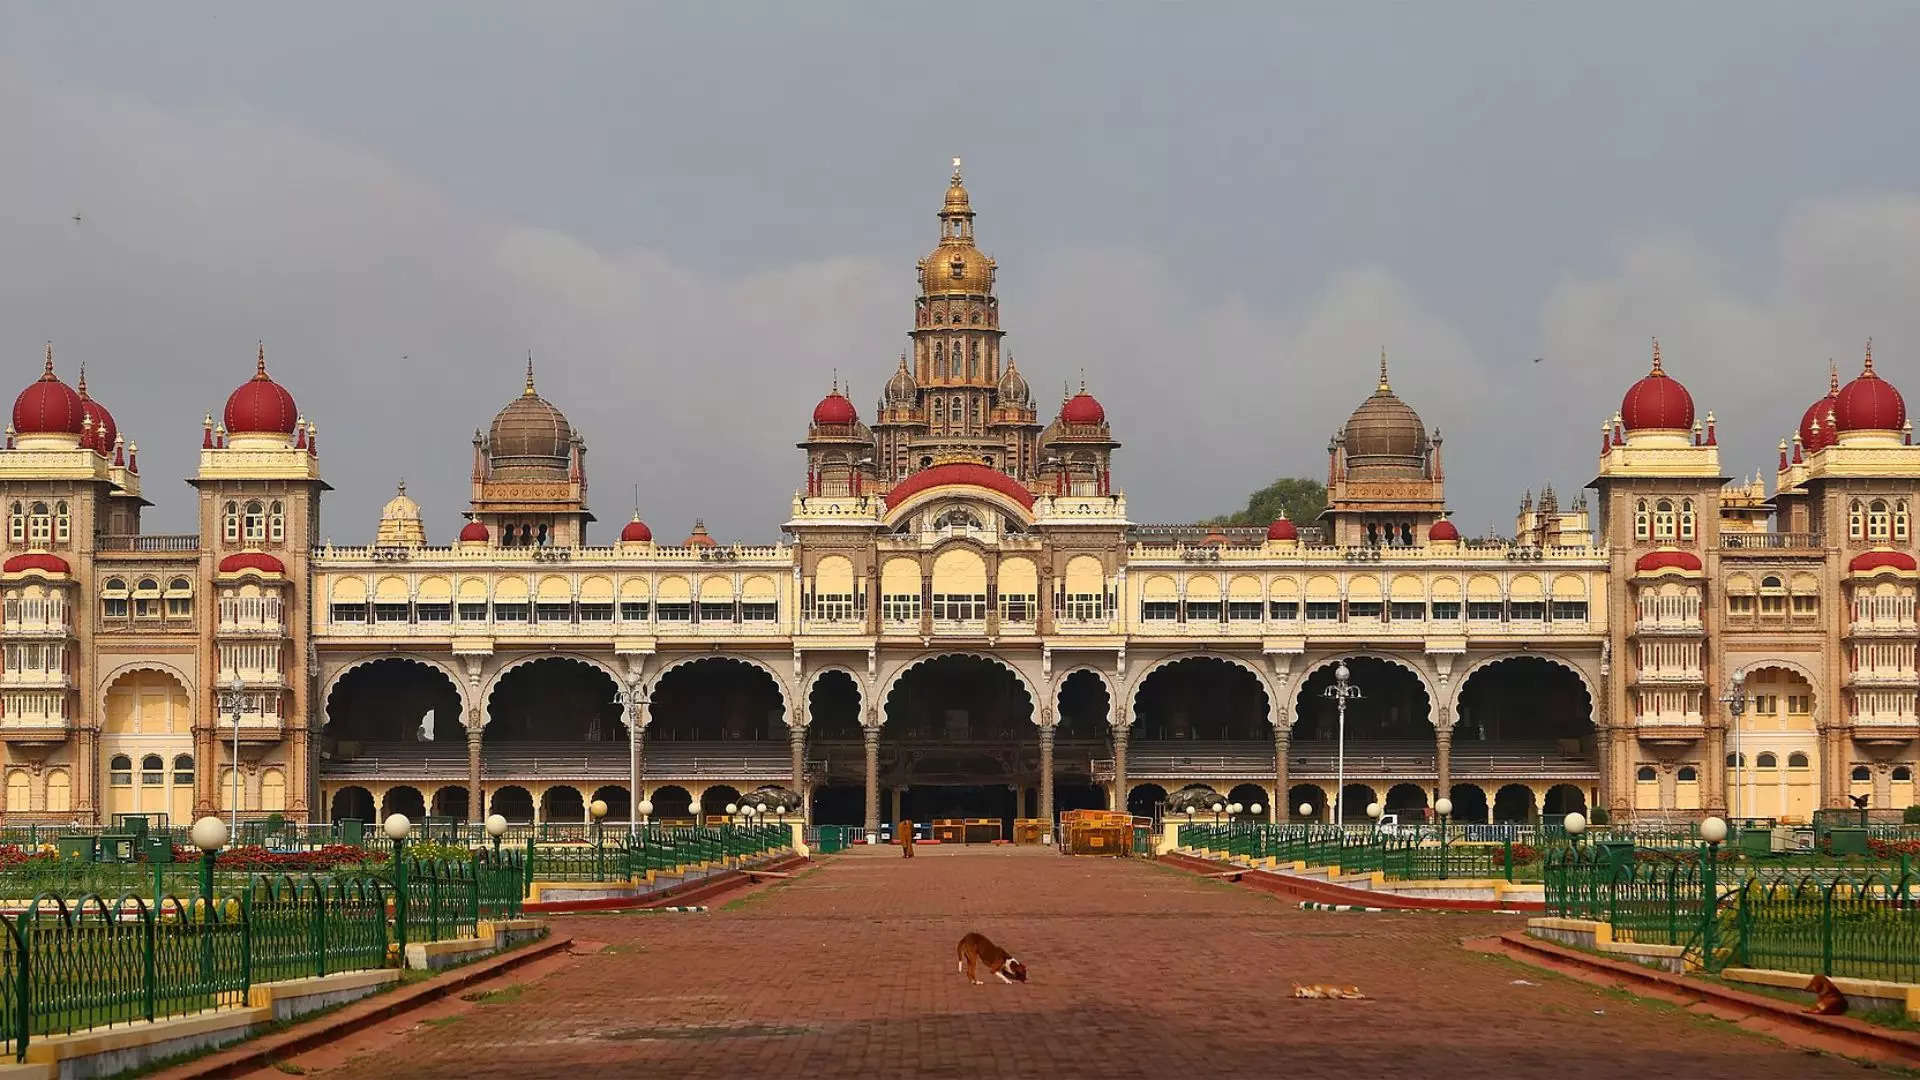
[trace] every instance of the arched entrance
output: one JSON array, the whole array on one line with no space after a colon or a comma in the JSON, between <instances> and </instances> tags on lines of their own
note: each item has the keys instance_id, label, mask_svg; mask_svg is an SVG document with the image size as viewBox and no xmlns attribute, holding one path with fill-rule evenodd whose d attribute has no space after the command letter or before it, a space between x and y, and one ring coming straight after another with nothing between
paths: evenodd
<instances>
[{"instance_id":1,"label":"arched entrance","mask_svg":"<svg viewBox=\"0 0 1920 1080\"><path fill-rule=\"evenodd\" d=\"M737 789L729 785L716 785L703 790L700 799L700 811L703 816L725 816L727 806L732 805L738 807L741 795Z\"/></svg>"},{"instance_id":2,"label":"arched entrance","mask_svg":"<svg viewBox=\"0 0 1920 1080\"><path fill-rule=\"evenodd\" d=\"M1548 789L1543 800L1543 820L1550 824L1562 821L1567 814L1577 812L1584 814L1588 811L1585 793L1577 784L1556 784Z\"/></svg>"},{"instance_id":3,"label":"arched entrance","mask_svg":"<svg viewBox=\"0 0 1920 1080\"><path fill-rule=\"evenodd\" d=\"M1328 815L1327 794L1321 786L1310 784L1300 784L1290 787L1286 809L1288 821L1296 823L1311 823L1325 821ZM1304 814L1300 811L1303 805L1309 808Z\"/></svg>"},{"instance_id":4,"label":"arched entrance","mask_svg":"<svg viewBox=\"0 0 1920 1080\"><path fill-rule=\"evenodd\" d=\"M410 785L400 785L388 789L383 796L379 815L382 820L395 814L405 815L410 821L417 824L425 819L426 807L424 796L419 789Z\"/></svg>"},{"instance_id":5,"label":"arched entrance","mask_svg":"<svg viewBox=\"0 0 1920 1080\"><path fill-rule=\"evenodd\" d=\"M1475 784L1453 784L1450 790L1449 797L1452 803L1452 812L1450 820L1466 824L1478 824L1492 821L1491 807L1484 788Z\"/></svg>"},{"instance_id":6,"label":"arched entrance","mask_svg":"<svg viewBox=\"0 0 1920 1080\"><path fill-rule=\"evenodd\" d=\"M679 785L666 785L653 791L649 798L653 805L652 819L669 822L684 821L693 816L691 793L686 788Z\"/></svg>"},{"instance_id":7,"label":"arched entrance","mask_svg":"<svg viewBox=\"0 0 1920 1080\"><path fill-rule=\"evenodd\" d=\"M1524 784L1506 784L1497 791L1492 809L1495 824L1532 824L1536 817L1533 790Z\"/></svg>"},{"instance_id":8,"label":"arched entrance","mask_svg":"<svg viewBox=\"0 0 1920 1080\"><path fill-rule=\"evenodd\" d=\"M1034 704L1021 680L1006 665L980 656L948 655L914 664L898 677L885 703L880 745L881 812L883 819L926 821L951 818L1000 819L1004 836L1011 837L1012 819L1021 816L1020 788L1037 780L1022 750L1037 751L1033 718Z\"/></svg>"},{"instance_id":9,"label":"arched entrance","mask_svg":"<svg viewBox=\"0 0 1920 1080\"><path fill-rule=\"evenodd\" d=\"M811 793L812 821L815 825L860 826L864 819L864 747L860 718L862 699L860 688L850 673L840 670L828 670L817 675L808 694L808 755L817 778Z\"/></svg>"},{"instance_id":10,"label":"arched entrance","mask_svg":"<svg viewBox=\"0 0 1920 1080\"><path fill-rule=\"evenodd\" d=\"M626 730L617 696L620 690L612 677L594 665L568 657L543 657L514 667L498 678L487 702L488 721L484 733L486 743L563 743L568 752L626 767Z\"/></svg>"},{"instance_id":11,"label":"arched entrance","mask_svg":"<svg viewBox=\"0 0 1920 1080\"><path fill-rule=\"evenodd\" d=\"M1133 786L1128 796L1127 810L1136 817L1157 817L1163 811L1168 795L1164 787L1158 784L1149 783Z\"/></svg>"},{"instance_id":12,"label":"arched entrance","mask_svg":"<svg viewBox=\"0 0 1920 1080\"><path fill-rule=\"evenodd\" d=\"M1461 688L1452 737L1452 773L1455 778L1484 781L1528 775L1542 781L1569 780L1576 788L1599 784L1600 768L1591 698L1579 675L1558 661L1536 656L1514 656L1479 665L1470 673ZM1501 789L1492 808L1496 822L1520 820L1503 814L1517 811L1519 797ZM1473 823L1456 808L1455 819L1464 824ZM1535 811L1532 793L1527 794L1528 816ZM1503 797L1510 810L1502 811Z\"/></svg>"},{"instance_id":13,"label":"arched entrance","mask_svg":"<svg viewBox=\"0 0 1920 1080\"><path fill-rule=\"evenodd\" d=\"M1075 810L1106 809L1107 797L1094 775L1094 760L1111 757L1109 718L1113 701L1104 680L1092 670L1073 671L1062 681L1056 703L1054 758L1054 814Z\"/></svg>"},{"instance_id":14,"label":"arched entrance","mask_svg":"<svg viewBox=\"0 0 1920 1080\"><path fill-rule=\"evenodd\" d=\"M372 793L366 788L355 784L335 790L331 801L329 820L336 822L348 819L371 823L375 818L376 808Z\"/></svg>"},{"instance_id":15,"label":"arched entrance","mask_svg":"<svg viewBox=\"0 0 1920 1080\"><path fill-rule=\"evenodd\" d=\"M1817 704L1812 686L1800 672L1778 664L1763 664L1747 670L1741 683L1747 696L1747 708L1725 741L1730 754L1738 744L1752 768L1730 767L1727 777L1729 810L1735 818L1762 817L1801 823L1811 821L1811 813L1819 807L1821 745L1815 717ZM1904 809L1905 803L1895 802L1886 805ZM1874 799L1869 805L1882 806L1882 799Z\"/></svg>"},{"instance_id":16,"label":"arched entrance","mask_svg":"<svg viewBox=\"0 0 1920 1080\"><path fill-rule=\"evenodd\" d=\"M1147 673L1135 690L1127 758L1128 775L1199 780L1266 775L1274 772L1274 745L1267 692L1259 677L1243 665L1216 657L1187 657L1157 666ZM1206 771L1196 772L1199 762L1206 762ZM1248 806L1254 800L1237 800Z\"/></svg>"},{"instance_id":17,"label":"arched entrance","mask_svg":"<svg viewBox=\"0 0 1920 1080\"><path fill-rule=\"evenodd\" d=\"M107 821L116 813L164 813L176 826L192 822L195 794L191 703L184 685L169 672L149 668L125 672L113 681L106 694L98 757L103 773L97 781ZM230 763L232 742L215 742L225 750L219 760ZM162 762L158 768L147 767L153 758Z\"/></svg>"},{"instance_id":18,"label":"arched entrance","mask_svg":"<svg viewBox=\"0 0 1920 1080\"><path fill-rule=\"evenodd\" d=\"M494 790L490 804L490 813L501 815L510 823L529 824L534 821L534 804L532 796L527 788L517 785L507 785Z\"/></svg>"},{"instance_id":19,"label":"arched entrance","mask_svg":"<svg viewBox=\"0 0 1920 1080\"><path fill-rule=\"evenodd\" d=\"M1349 668L1350 683L1360 694L1348 701L1345 716L1345 777L1350 789L1357 783L1369 793L1377 793L1399 777L1419 776L1436 768L1436 733L1431 721L1431 704L1421 679L1405 666L1378 658L1361 656L1323 663L1306 677L1295 700L1297 718L1290 742L1291 775L1324 781L1331 792L1337 784L1342 762L1339 747L1341 731L1339 703L1328 695L1341 662ZM1377 796L1372 794L1355 802L1351 791L1340 799L1337 812L1346 823L1366 823L1365 806Z\"/></svg>"}]
</instances>

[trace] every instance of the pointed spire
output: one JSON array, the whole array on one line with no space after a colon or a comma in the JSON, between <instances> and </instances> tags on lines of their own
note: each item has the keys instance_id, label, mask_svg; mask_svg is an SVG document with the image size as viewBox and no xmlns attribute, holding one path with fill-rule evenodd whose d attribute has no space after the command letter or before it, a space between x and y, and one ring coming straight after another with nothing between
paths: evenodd
<instances>
[{"instance_id":1,"label":"pointed spire","mask_svg":"<svg viewBox=\"0 0 1920 1080\"><path fill-rule=\"evenodd\" d=\"M1659 375L1664 375L1660 348L1657 337L1652 337L1652 361L1650 374Z\"/></svg>"},{"instance_id":2,"label":"pointed spire","mask_svg":"<svg viewBox=\"0 0 1920 1080\"><path fill-rule=\"evenodd\" d=\"M139 471L137 458L138 450L137 443L128 443L128 460L127 467L130 472L137 474Z\"/></svg>"},{"instance_id":3,"label":"pointed spire","mask_svg":"<svg viewBox=\"0 0 1920 1080\"><path fill-rule=\"evenodd\" d=\"M83 401L88 400L88 395L85 366L84 361L79 368L76 390L77 394Z\"/></svg>"},{"instance_id":4,"label":"pointed spire","mask_svg":"<svg viewBox=\"0 0 1920 1080\"><path fill-rule=\"evenodd\" d=\"M956 155L952 160L951 183L962 183L962 158Z\"/></svg>"},{"instance_id":5,"label":"pointed spire","mask_svg":"<svg viewBox=\"0 0 1920 1080\"><path fill-rule=\"evenodd\" d=\"M1388 373L1387 351L1383 345L1380 352L1380 361L1379 380L1377 388L1377 392L1391 392Z\"/></svg>"},{"instance_id":6,"label":"pointed spire","mask_svg":"<svg viewBox=\"0 0 1920 1080\"><path fill-rule=\"evenodd\" d=\"M531 350L528 351L523 397L536 397L534 373L534 362Z\"/></svg>"},{"instance_id":7,"label":"pointed spire","mask_svg":"<svg viewBox=\"0 0 1920 1080\"><path fill-rule=\"evenodd\" d=\"M839 394L840 390L836 366L832 370L832 379L830 387L830 396Z\"/></svg>"},{"instance_id":8,"label":"pointed spire","mask_svg":"<svg viewBox=\"0 0 1920 1080\"><path fill-rule=\"evenodd\" d=\"M1830 370L1829 381L1829 395L1832 396L1838 393L1840 386L1837 364L1832 358L1829 358L1829 366Z\"/></svg>"},{"instance_id":9,"label":"pointed spire","mask_svg":"<svg viewBox=\"0 0 1920 1080\"><path fill-rule=\"evenodd\" d=\"M257 340L256 371L253 378L257 380L264 380L268 378L264 356L264 340Z\"/></svg>"},{"instance_id":10,"label":"pointed spire","mask_svg":"<svg viewBox=\"0 0 1920 1080\"><path fill-rule=\"evenodd\" d=\"M214 422L211 412L207 412L203 421L203 440L202 449L209 449L214 448L213 430Z\"/></svg>"},{"instance_id":11,"label":"pointed spire","mask_svg":"<svg viewBox=\"0 0 1920 1080\"><path fill-rule=\"evenodd\" d=\"M1086 377L1084 367L1080 367L1080 373L1079 392L1083 394L1086 393Z\"/></svg>"},{"instance_id":12,"label":"pointed spire","mask_svg":"<svg viewBox=\"0 0 1920 1080\"><path fill-rule=\"evenodd\" d=\"M1872 339L1868 338L1866 342L1863 373L1863 377L1877 377L1874 370L1872 351Z\"/></svg>"},{"instance_id":13,"label":"pointed spire","mask_svg":"<svg viewBox=\"0 0 1920 1080\"><path fill-rule=\"evenodd\" d=\"M55 379L53 363L53 347L50 339L45 346L45 357L43 371L39 381L51 381Z\"/></svg>"}]
</instances>

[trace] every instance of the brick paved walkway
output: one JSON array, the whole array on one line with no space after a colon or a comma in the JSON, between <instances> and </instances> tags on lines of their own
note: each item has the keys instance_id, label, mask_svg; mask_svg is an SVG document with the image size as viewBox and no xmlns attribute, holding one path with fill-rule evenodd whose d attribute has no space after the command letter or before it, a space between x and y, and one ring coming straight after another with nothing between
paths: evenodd
<instances>
[{"instance_id":1,"label":"brick paved walkway","mask_svg":"<svg viewBox=\"0 0 1920 1080\"><path fill-rule=\"evenodd\" d=\"M578 955L522 982L509 1001L453 1004L386 1023L330 1053L294 1061L310 1075L428 1078L679 1077L1158 1077L1246 1072L1287 1077L1605 1077L1640 1076L1815 1078L1865 1073L1843 1060L1806 1054L1669 1007L1649 1005L1458 947L1459 940L1515 926L1511 916L1308 913L1266 895L1137 860L1071 859L1035 851L923 848L911 863L886 852L837 855L802 876L705 915L580 916L559 920L578 940ZM978 928L1031 965L1030 984L972 986L953 971L956 939ZM1297 1001L1287 996L1296 982L1356 983L1377 1000L1364 1002Z\"/></svg>"}]
</instances>

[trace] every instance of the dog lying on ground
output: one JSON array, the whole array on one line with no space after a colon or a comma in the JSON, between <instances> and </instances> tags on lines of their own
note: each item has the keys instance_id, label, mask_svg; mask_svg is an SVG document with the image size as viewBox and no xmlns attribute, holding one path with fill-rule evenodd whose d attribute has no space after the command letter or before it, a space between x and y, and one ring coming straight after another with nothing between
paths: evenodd
<instances>
[{"instance_id":1,"label":"dog lying on ground","mask_svg":"<svg viewBox=\"0 0 1920 1080\"><path fill-rule=\"evenodd\" d=\"M1305 986L1294 986L1293 997L1304 999L1321 999L1366 1000L1367 996L1361 992L1354 986L1336 986L1320 984Z\"/></svg>"},{"instance_id":2,"label":"dog lying on ground","mask_svg":"<svg viewBox=\"0 0 1920 1080\"><path fill-rule=\"evenodd\" d=\"M1804 1012L1819 1015L1842 1015L1848 1011L1848 1001L1846 997L1826 975L1814 975L1805 989L1816 995L1816 1002Z\"/></svg>"},{"instance_id":3,"label":"dog lying on ground","mask_svg":"<svg viewBox=\"0 0 1920 1080\"><path fill-rule=\"evenodd\" d=\"M1027 982L1027 967L980 933L969 933L959 940L957 970L965 975L976 985L982 984L976 973L978 965L984 965L988 973L996 975L1005 983Z\"/></svg>"}]
</instances>

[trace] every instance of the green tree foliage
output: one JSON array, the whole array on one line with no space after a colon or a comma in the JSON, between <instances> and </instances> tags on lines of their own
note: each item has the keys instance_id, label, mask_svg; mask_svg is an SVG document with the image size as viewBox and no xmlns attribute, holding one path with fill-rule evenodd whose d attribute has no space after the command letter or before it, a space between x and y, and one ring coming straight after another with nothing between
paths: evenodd
<instances>
[{"instance_id":1,"label":"green tree foliage","mask_svg":"<svg viewBox=\"0 0 1920 1080\"><path fill-rule=\"evenodd\" d=\"M1324 484L1308 478L1281 478L1252 494L1244 510L1210 521L1206 524L1237 525L1267 525L1278 517L1283 509L1289 519L1302 525L1313 523L1326 506L1326 490Z\"/></svg>"}]
</instances>

